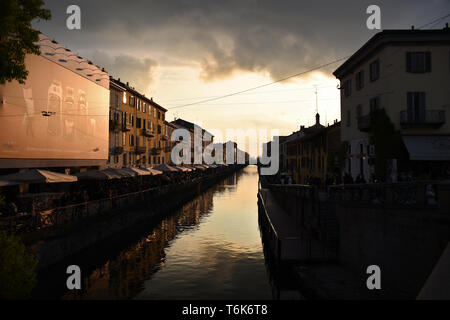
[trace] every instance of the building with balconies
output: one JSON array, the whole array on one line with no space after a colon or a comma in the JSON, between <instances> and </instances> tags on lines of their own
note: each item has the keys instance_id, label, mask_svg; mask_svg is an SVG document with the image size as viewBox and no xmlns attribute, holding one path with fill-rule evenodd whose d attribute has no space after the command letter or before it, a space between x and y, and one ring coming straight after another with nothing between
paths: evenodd
<instances>
[{"instance_id":1,"label":"building with balconies","mask_svg":"<svg viewBox=\"0 0 450 320\"><path fill-rule=\"evenodd\" d=\"M170 122L178 128L183 128L189 131L191 138L191 163L195 163L195 154L198 153L203 155L206 147L213 143L214 137L213 135L204 129L197 125L188 121L181 119L177 119ZM195 134L197 133L202 136L198 138L201 139L201 145L195 145L194 141L195 139Z\"/></svg>"},{"instance_id":2,"label":"building with balconies","mask_svg":"<svg viewBox=\"0 0 450 320\"><path fill-rule=\"evenodd\" d=\"M111 83L110 87L111 95L110 138L110 157L108 167L123 167L138 166L145 167L154 165L164 163L164 155L154 150L160 150L165 143L164 134L162 128L164 125L166 109L139 92L128 83L124 83L119 80L111 79Z\"/></svg>"},{"instance_id":3,"label":"building with balconies","mask_svg":"<svg viewBox=\"0 0 450 320\"><path fill-rule=\"evenodd\" d=\"M341 139L348 143L348 153L344 170L355 179L359 174L367 180L375 173L375 161L377 149L373 142L374 126L371 116L373 110L384 109L391 122L400 133L409 157L398 169L413 172L420 167L426 171L446 170L443 166L447 166L450 159L450 116L449 112L450 102L449 86L450 80L450 30L447 25L443 30L386 30L376 34L336 70L333 74L340 80L341 98Z\"/></svg>"}]
</instances>

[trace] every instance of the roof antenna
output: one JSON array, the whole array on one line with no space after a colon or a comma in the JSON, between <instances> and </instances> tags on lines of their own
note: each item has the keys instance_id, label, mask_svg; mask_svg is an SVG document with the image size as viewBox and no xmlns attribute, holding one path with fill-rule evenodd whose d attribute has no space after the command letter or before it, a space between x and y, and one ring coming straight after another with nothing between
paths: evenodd
<instances>
[{"instance_id":1,"label":"roof antenna","mask_svg":"<svg viewBox=\"0 0 450 320\"><path fill-rule=\"evenodd\" d=\"M318 94L317 85L314 85L315 90L316 102L316 114L318 114Z\"/></svg>"}]
</instances>

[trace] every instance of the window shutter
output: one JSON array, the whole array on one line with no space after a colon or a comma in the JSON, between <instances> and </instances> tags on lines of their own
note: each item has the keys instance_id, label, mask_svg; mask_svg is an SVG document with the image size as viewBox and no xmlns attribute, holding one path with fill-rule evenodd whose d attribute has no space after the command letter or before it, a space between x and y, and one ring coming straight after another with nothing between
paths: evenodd
<instances>
[{"instance_id":1,"label":"window shutter","mask_svg":"<svg viewBox=\"0 0 450 320\"><path fill-rule=\"evenodd\" d=\"M418 97L419 102L418 100L419 117L422 122L425 122L426 118L426 99L425 92L419 92Z\"/></svg>"},{"instance_id":2,"label":"window shutter","mask_svg":"<svg viewBox=\"0 0 450 320\"><path fill-rule=\"evenodd\" d=\"M425 55L425 66L426 72L431 72L431 54L430 52L426 52Z\"/></svg>"},{"instance_id":3,"label":"window shutter","mask_svg":"<svg viewBox=\"0 0 450 320\"><path fill-rule=\"evenodd\" d=\"M408 52L406 54L406 72L411 72L411 65L412 63L411 54L412 53Z\"/></svg>"},{"instance_id":4,"label":"window shutter","mask_svg":"<svg viewBox=\"0 0 450 320\"><path fill-rule=\"evenodd\" d=\"M413 119L413 109L414 111L413 104L413 92L407 92L407 120L410 121Z\"/></svg>"}]
</instances>

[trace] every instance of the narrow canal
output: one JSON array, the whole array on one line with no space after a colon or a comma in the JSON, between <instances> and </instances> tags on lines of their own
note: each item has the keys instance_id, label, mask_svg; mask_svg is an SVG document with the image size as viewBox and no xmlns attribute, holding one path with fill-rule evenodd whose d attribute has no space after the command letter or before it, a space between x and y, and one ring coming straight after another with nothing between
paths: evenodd
<instances>
[{"instance_id":1,"label":"narrow canal","mask_svg":"<svg viewBox=\"0 0 450 320\"><path fill-rule=\"evenodd\" d=\"M273 271L265 259L258 221L257 189L258 183L257 167L249 166L235 173L186 204L176 212L156 223L142 226L124 235L120 235L63 262L41 274L35 294L38 298L87 299L271 299L280 297ZM65 289L65 268L70 264L78 264L83 272L82 290L72 291Z\"/></svg>"}]
</instances>

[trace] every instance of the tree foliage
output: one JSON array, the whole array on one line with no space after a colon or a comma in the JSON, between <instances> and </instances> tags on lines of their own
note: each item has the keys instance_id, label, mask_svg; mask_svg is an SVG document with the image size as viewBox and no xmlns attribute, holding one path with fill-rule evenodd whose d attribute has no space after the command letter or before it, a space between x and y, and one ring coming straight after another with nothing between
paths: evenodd
<instances>
[{"instance_id":1,"label":"tree foliage","mask_svg":"<svg viewBox=\"0 0 450 320\"><path fill-rule=\"evenodd\" d=\"M29 298L32 290L36 283L36 276L35 269L37 262L33 255L27 252L25 246L17 236L8 236L6 232L1 229L0 234L0 299L25 299Z\"/></svg>"},{"instance_id":2,"label":"tree foliage","mask_svg":"<svg viewBox=\"0 0 450 320\"><path fill-rule=\"evenodd\" d=\"M401 162L408 159L408 153L402 139L400 130L395 130L394 125L384 109L374 109L370 114L371 127L373 132L372 141L375 147L375 172L377 177L383 180L386 178L387 166L387 159L396 159Z\"/></svg>"},{"instance_id":3,"label":"tree foliage","mask_svg":"<svg viewBox=\"0 0 450 320\"><path fill-rule=\"evenodd\" d=\"M31 23L34 19L42 19L47 20L51 18L51 14L49 10L41 8L44 4L42 0L0 0L0 85L8 81L18 80L21 84L25 83L28 73L25 66L25 58L26 54L40 54L39 46L35 44L39 39L39 32L32 28Z\"/></svg>"}]
</instances>

